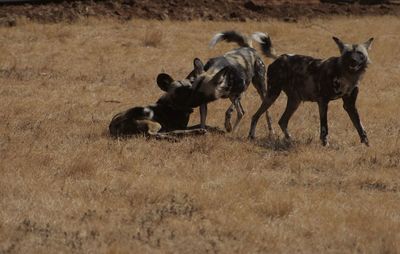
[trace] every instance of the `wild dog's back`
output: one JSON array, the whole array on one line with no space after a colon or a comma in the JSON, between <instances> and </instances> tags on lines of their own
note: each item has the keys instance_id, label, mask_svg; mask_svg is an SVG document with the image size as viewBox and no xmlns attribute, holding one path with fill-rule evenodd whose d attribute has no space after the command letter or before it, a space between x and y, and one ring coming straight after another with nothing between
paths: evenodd
<instances>
[{"instance_id":1,"label":"wild dog's back","mask_svg":"<svg viewBox=\"0 0 400 254\"><path fill-rule=\"evenodd\" d=\"M228 52L222 56L210 59L205 66L205 72L198 76L194 84L195 90L204 95L207 100L200 108L200 114L201 126L205 126L207 107L207 103L222 98L229 98L232 103L225 113L225 127L228 132L236 129L245 112L240 101L242 95L252 82L262 100L266 95L265 75L266 73L265 65L262 59L252 47L250 39L236 31L227 31L215 35L210 42L210 47L212 47L220 41L234 42L238 44L240 48ZM268 35L261 32L253 34L253 39L260 43L263 52L266 56L270 56L273 51L271 40ZM237 114L237 118L233 129L230 122L232 113L235 107ZM268 127L272 133L271 121L267 111L267 117Z\"/></svg>"},{"instance_id":2,"label":"wild dog's back","mask_svg":"<svg viewBox=\"0 0 400 254\"><path fill-rule=\"evenodd\" d=\"M284 54L277 58L273 63L269 65L267 72L267 80L268 94L271 94L279 92L283 90L293 96L299 97L303 101L316 101L320 95L320 91L321 89L319 80L320 78L320 71L322 60L313 58L314 57L299 55L290 55Z\"/></svg>"},{"instance_id":3,"label":"wild dog's back","mask_svg":"<svg viewBox=\"0 0 400 254\"><path fill-rule=\"evenodd\" d=\"M302 101L317 101L321 98L324 98L332 100L337 99L351 92L357 84L360 75L354 75L350 77L343 76L343 70L340 68L339 57L332 57L324 60L302 55L286 55L281 55L281 56L268 67L267 75L268 83L267 81L268 90L278 90L279 88L294 95L297 94ZM291 92L292 89L296 92Z\"/></svg>"}]
</instances>

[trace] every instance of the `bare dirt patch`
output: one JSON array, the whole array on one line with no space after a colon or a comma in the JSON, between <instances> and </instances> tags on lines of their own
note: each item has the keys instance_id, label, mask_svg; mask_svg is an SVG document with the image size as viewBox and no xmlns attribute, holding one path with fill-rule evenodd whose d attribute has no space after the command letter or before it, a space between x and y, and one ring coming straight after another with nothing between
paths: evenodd
<instances>
[{"instance_id":1,"label":"bare dirt patch","mask_svg":"<svg viewBox=\"0 0 400 254\"><path fill-rule=\"evenodd\" d=\"M350 16L355 15L400 15L400 5L390 4L377 4L371 5L341 1L340 4L334 4L328 1L321 3L316 0L283 1L239 0L233 0L229 1L221 0L206 0L202 1L182 0L174 0L170 1L162 0L154 0L150 1L140 0L124 0L114 1L108 0L106 1L65 1L57 2L47 1L41 4L30 4L4 5L0 6L0 24L7 26L15 25L15 19L19 17L24 17L34 21L47 22L74 21L87 17L112 17L121 20L128 20L136 18L166 20L164 19L185 21L190 20L240 21L253 20L266 20L272 18L277 18L287 21L294 22L299 18L316 18L334 15Z\"/></svg>"}]
</instances>

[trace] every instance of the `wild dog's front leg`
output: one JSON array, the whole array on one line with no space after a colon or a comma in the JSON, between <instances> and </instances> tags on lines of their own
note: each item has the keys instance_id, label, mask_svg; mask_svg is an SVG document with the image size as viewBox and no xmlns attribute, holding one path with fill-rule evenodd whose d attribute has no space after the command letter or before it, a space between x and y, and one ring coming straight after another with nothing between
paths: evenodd
<instances>
[{"instance_id":1,"label":"wild dog's front leg","mask_svg":"<svg viewBox=\"0 0 400 254\"><path fill-rule=\"evenodd\" d=\"M167 140L171 142L178 142L180 137L188 136L203 135L207 133L207 131L206 129L198 128L199 129L183 130L178 130L166 132L153 133L149 133L149 137L152 137L161 140Z\"/></svg>"},{"instance_id":2,"label":"wild dog's front leg","mask_svg":"<svg viewBox=\"0 0 400 254\"><path fill-rule=\"evenodd\" d=\"M153 134L148 134L149 139L150 138L154 138L158 140L166 140L172 142L177 142L179 141L177 137L171 136L167 134L163 133L151 133Z\"/></svg>"},{"instance_id":3,"label":"wild dog's front leg","mask_svg":"<svg viewBox=\"0 0 400 254\"><path fill-rule=\"evenodd\" d=\"M207 130L202 128L197 128L199 129L194 129L180 130L176 130L163 133L163 134L177 136L181 137L184 136L202 135L206 134L207 132Z\"/></svg>"},{"instance_id":4,"label":"wild dog's front leg","mask_svg":"<svg viewBox=\"0 0 400 254\"><path fill-rule=\"evenodd\" d=\"M227 110L225 114L225 121L224 125L227 132L231 132L232 130L231 119L233 111L234 106L232 103Z\"/></svg>"},{"instance_id":5,"label":"wild dog's front leg","mask_svg":"<svg viewBox=\"0 0 400 254\"><path fill-rule=\"evenodd\" d=\"M363 143L368 146L369 146L369 142L366 131L365 130L361 122L356 105L356 101L358 94L358 87L356 87L349 96L347 96L343 97L343 102L344 102L343 106L350 118L358 133L361 140L361 143Z\"/></svg>"},{"instance_id":6,"label":"wild dog's front leg","mask_svg":"<svg viewBox=\"0 0 400 254\"><path fill-rule=\"evenodd\" d=\"M202 104L200 107L200 124L201 128L205 129L206 127L207 110L207 104Z\"/></svg>"},{"instance_id":7,"label":"wild dog's front leg","mask_svg":"<svg viewBox=\"0 0 400 254\"><path fill-rule=\"evenodd\" d=\"M175 137L173 137L164 133L160 133L161 125L157 122L149 120L140 120L137 123L146 127L142 127L147 129L147 136L150 138L155 138L159 140L166 140L172 142L176 142L179 140Z\"/></svg>"},{"instance_id":8,"label":"wild dog's front leg","mask_svg":"<svg viewBox=\"0 0 400 254\"><path fill-rule=\"evenodd\" d=\"M326 146L328 143L328 138L327 140L328 132L327 116L328 106L328 101L324 100L318 101L320 120L320 139L322 143L323 146Z\"/></svg>"},{"instance_id":9,"label":"wild dog's front leg","mask_svg":"<svg viewBox=\"0 0 400 254\"><path fill-rule=\"evenodd\" d=\"M165 140L167 140L171 142L177 142L179 141L178 137L179 138L186 136L190 136L203 135L207 133L207 131L206 129L198 128L200 129L182 130L177 130L173 131L165 132L160 133L152 134L152 136L158 139Z\"/></svg>"},{"instance_id":10,"label":"wild dog's front leg","mask_svg":"<svg viewBox=\"0 0 400 254\"><path fill-rule=\"evenodd\" d=\"M219 134L225 134L226 132L218 127L210 126L206 125L205 131L206 129L207 131L207 132ZM199 123L198 125L194 125L194 126L187 127L188 130L192 130L201 128Z\"/></svg>"}]
</instances>

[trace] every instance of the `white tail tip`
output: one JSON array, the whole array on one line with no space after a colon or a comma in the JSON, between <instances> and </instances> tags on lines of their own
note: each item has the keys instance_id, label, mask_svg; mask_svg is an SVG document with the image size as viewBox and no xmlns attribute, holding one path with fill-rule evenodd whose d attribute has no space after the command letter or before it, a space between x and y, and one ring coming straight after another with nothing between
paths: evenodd
<instances>
[{"instance_id":1,"label":"white tail tip","mask_svg":"<svg viewBox=\"0 0 400 254\"><path fill-rule=\"evenodd\" d=\"M269 37L269 35L262 32L256 32L252 34L252 39L259 43L264 43L264 39L270 38Z\"/></svg>"},{"instance_id":2,"label":"white tail tip","mask_svg":"<svg viewBox=\"0 0 400 254\"><path fill-rule=\"evenodd\" d=\"M217 33L212 39L209 44L209 48L211 49L212 48L220 41L221 41L221 40L224 35L223 33Z\"/></svg>"}]
</instances>

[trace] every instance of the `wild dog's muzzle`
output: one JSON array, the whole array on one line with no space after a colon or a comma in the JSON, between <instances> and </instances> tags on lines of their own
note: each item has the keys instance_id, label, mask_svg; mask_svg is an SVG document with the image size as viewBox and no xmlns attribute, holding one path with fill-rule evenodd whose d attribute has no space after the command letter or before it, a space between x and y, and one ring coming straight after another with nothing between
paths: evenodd
<instances>
[{"instance_id":1,"label":"wild dog's muzzle","mask_svg":"<svg viewBox=\"0 0 400 254\"><path fill-rule=\"evenodd\" d=\"M363 54L356 52L357 53L352 53L350 58L349 61L349 69L353 71L357 71L361 69L366 64L367 60L364 54Z\"/></svg>"}]
</instances>

